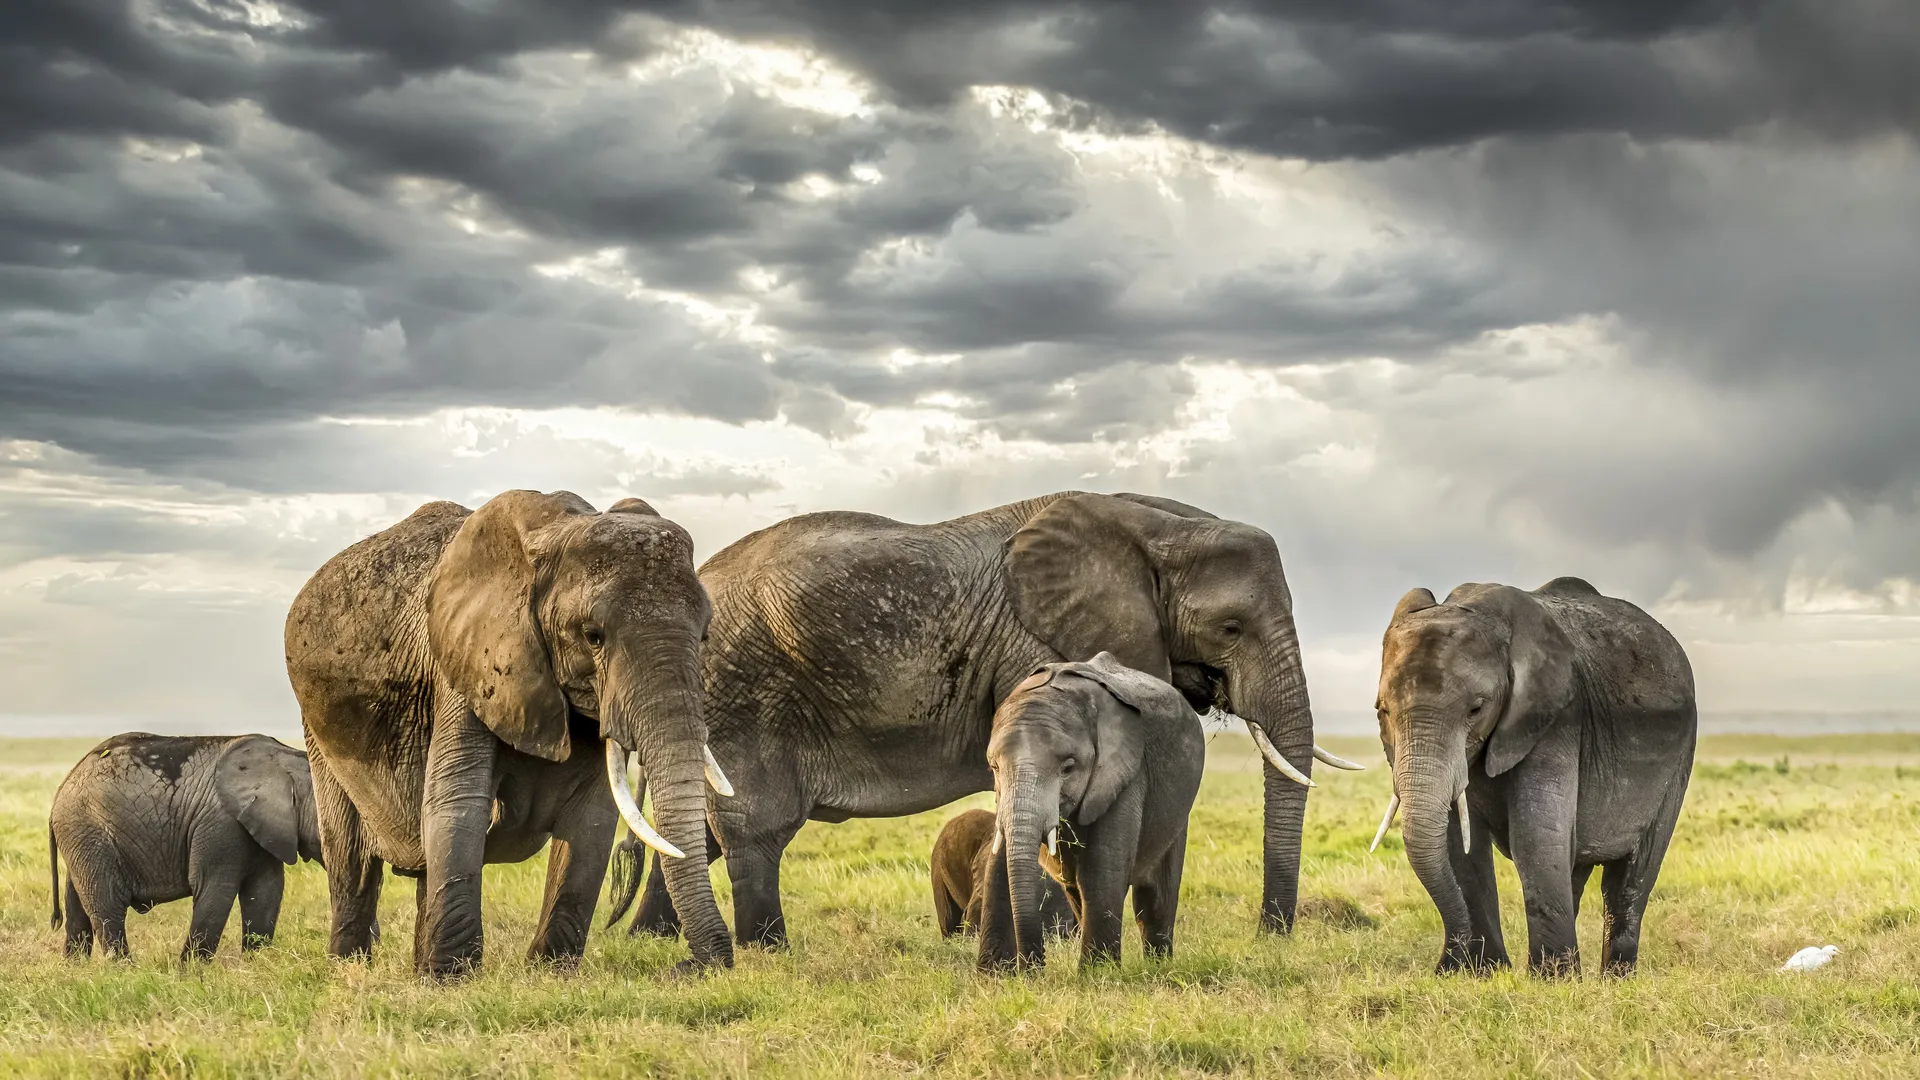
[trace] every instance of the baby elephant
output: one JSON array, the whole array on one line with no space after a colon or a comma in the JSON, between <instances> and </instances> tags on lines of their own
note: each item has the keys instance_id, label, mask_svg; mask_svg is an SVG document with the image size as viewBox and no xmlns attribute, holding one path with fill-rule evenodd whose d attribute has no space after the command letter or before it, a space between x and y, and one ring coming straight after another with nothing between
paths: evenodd
<instances>
[{"instance_id":1,"label":"baby elephant","mask_svg":"<svg viewBox=\"0 0 1920 1080\"><path fill-rule=\"evenodd\" d=\"M977 930L981 923L985 882L989 879L995 826L992 812L973 808L953 818L944 825L933 847L931 872L935 917L943 937ZM1043 932L1057 936L1066 936L1075 932L1079 924L1064 890L1050 874L1042 874L1038 880L1041 891L1039 903Z\"/></svg>"},{"instance_id":2,"label":"baby elephant","mask_svg":"<svg viewBox=\"0 0 1920 1080\"><path fill-rule=\"evenodd\" d=\"M1628 974L1636 965L1641 921L1687 789L1696 740L1696 702L1690 663L1673 635L1633 603L1602 595L1582 579L1562 576L1531 592L1501 585L1461 584L1441 604L1424 588L1403 597L1384 636L1377 714L1396 792L1380 827L1383 834L1398 807L1405 806L1404 839L1409 862L1439 909L1446 933L1439 971L1507 965L1491 851L1496 846L1515 863L1525 902L1530 970L1546 976L1579 971L1575 924L1580 896L1593 869L1600 866L1606 913L1602 961L1607 974Z\"/></svg>"},{"instance_id":3,"label":"baby elephant","mask_svg":"<svg viewBox=\"0 0 1920 1080\"><path fill-rule=\"evenodd\" d=\"M1159 957L1171 952L1189 814L1204 768L1205 742L1199 718L1181 694L1167 683L1124 665L1104 651L1090 661L1044 664L1015 688L995 713L988 751L997 793L996 843L982 919L977 965L986 970L1045 963L1036 855L1043 843L1080 920L1082 964L1119 960L1123 906L1129 887L1147 955Z\"/></svg>"},{"instance_id":4,"label":"baby elephant","mask_svg":"<svg viewBox=\"0 0 1920 1080\"><path fill-rule=\"evenodd\" d=\"M54 890L53 927L63 924L58 861L63 850L69 863L65 896L66 950L71 957L89 954L96 931L108 956L126 957L126 909L144 913L157 904L193 896L193 913L181 959L212 957L237 895L240 901L244 951L272 941L282 897L284 867L303 857L319 863L321 855L307 755L260 734L234 737L164 737L141 732L114 736L93 749L68 774L54 797L50 821L50 854Z\"/></svg>"}]
</instances>

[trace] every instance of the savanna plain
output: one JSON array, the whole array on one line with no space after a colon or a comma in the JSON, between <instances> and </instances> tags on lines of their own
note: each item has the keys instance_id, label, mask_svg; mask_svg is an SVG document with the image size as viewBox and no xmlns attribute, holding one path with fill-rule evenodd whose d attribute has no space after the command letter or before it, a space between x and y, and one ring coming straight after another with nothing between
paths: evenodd
<instances>
[{"instance_id":1,"label":"savanna plain","mask_svg":"<svg viewBox=\"0 0 1920 1080\"><path fill-rule=\"evenodd\" d=\"M389 877L381 918L386 940L369 964L327 959L325 875L311 863L292 870L275 946L242 960L234 920L214 962L182 970L176 958L190 912L184 901L130 919L132 962L67 961L50 926L46 809L63 773L95 740L0 740L0 1074L35 1076L225 1076L868 1075L1920 1076L1920 735L1704 738L1676 839L1647 914L1638 976L1543 982L1512 971L1485 978L1433 976L1440 921L1406 864L1397 834L1366 852L1390 787L1375 740L1323 739L1330 748L1373 765L1366 773L1324 775L1309 804L1299 926L1290 938L1255 934L1259 876L1258 760L1244 735L1213 737L1207 778L1194 812L1174 958L1147 964L1131 929L1119 968L1081 974L1062 945L1041 974L997 978L975 974L970 939L941 940L931 920L926 859L941 822L987 794L914 818L808 826L789 852L782 877L794 947L778 954L741 949L736 968L707 977L674 978L685 945L598 928L577 971L548 970L522 959L541 896L545 858L486 869L487 961L483 974L451 986L428 985L411 974L412 882ZM1842 951L1827 968L1799 976L1774 970L1799 947L1829 942ZM1499 860L1509 947L1523 951L1524 921L1511 865ZM1582 906L1582 951L1596 967L1600 912L1597 873ZM729 911L723 866L713 876Z\"/></svg>"}]
</instances>

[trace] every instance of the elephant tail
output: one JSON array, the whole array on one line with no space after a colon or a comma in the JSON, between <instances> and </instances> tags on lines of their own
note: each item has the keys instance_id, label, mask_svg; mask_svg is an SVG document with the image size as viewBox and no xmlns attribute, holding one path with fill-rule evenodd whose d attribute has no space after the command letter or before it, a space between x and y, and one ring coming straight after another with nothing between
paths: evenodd
<instances>
[{"instance_id":1,"label":"elephant tail","mask_svg":"<svg viewBox=\"0 0 1920 1080\"><path fill-rule=\"evenodd\" d=\"M57 841L51 821L49 827L49 843L52 901L51 928L59 929L64 921L61 903L59 868L59 854Z\"/></svg>"},{"instance_id":2,"label":"elephant tail","mask_svg":"<svg viewBox=\"0 0 1920 1080\"><path fill-rule=\"evenodd\" d=\"M642 880L647 849L629 833L615 848L612 859L609 887L613 908L604 925L610 927L620 920L627 912L638 894Z\"/></svg>"}]
</instances>

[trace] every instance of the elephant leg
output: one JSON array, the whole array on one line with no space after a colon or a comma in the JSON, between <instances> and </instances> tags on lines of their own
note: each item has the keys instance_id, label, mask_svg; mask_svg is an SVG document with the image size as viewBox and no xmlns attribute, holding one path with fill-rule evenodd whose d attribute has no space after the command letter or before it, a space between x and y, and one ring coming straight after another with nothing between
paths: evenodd
<instances>
[{"instance_id":1,"label":"elephant leg","mask_svg":"<svg viewBox=\"0 0 1920 1080\"><path fill-rule=\"evenodd\" d=\"M954 898L942 874L937 869L932 876L933 905L936 923L943 938L951 937L966 927L966 909Z\"/></svg>"},{"instance_id":2,"label":"elephant leg","mask_svg":"<svg viewBox=\"0 0 1920 1080\"><path fill-rule=\"evenodd\" d=\"M228 871L202 875L194 885L192 915L188 934L181 953L181 961L210 960L216 951L240 890L239 874Z\"/></svg>"},{"instance_id":3,"label":"elephant leg","mask_svg":"<svg viewBox=\"0 0 1920 1080\"><path fill-rule=\"evenodd\" d=\"M726 864L732 886L737 940L742 945L756 945L771 949L785 948L789 943L780 894L780 871L784 849L797 831L797 827L791 832L765 840L743 850L735 849L726 853Z\"/></svg>"},{"instance_id":4,"label":"elephant leg","mask_svg":"<svg viewBox=\"0 0 1920 1080\"><path fill-rule=\"evenodd\" d=\"M1528 924L1529 968L1536 976L1555 977L1579 974L1580 970L1575 922L1575 901L1572 886L1572 819L1577 800L1570 781L1563 785L1547 784L1519 785L1510 817L1513 860L1520 877Z\"/></svg>"},{"instance_id":5,"label":"elephant leg","mask_svg":"<svg viewBox=\"0 0 1920 1080\"><path fill-rule=\"evenodd\" d=\"M1096 824L1090 835L1084 827L1079 832L1086 845L1077 862L1075 874L1082 899L1081 926L1081 965L1116 963L1120 960L1124 923L1123 912L1132 871L1131 860L1137 846L1137 828L1116 827L1122 823L1110 821L1111 816Z\"/></svg>"},{"instance_id":6,"label":"elephant leg","mask_svg":"<svg viewBox=\"0 0 1920 1080\"><path fill-rule=\"evenodd\" d=\"M329 895L330 915L329 956L345 959L368 957L378 937L377 922L378 903L384 876L384 865L367 843L358 813L316 747L309 741L309 763Z\"/></svg>"},{"instance_id":7,"label":"elephant leg","mask_svg":"<svg viewBox=\"0 0 1920 1080\"><path fill-rule=\"evenodd\" d=\"M572 967L583 955L617 827L617 811L591 772L561 813L549 846L547 882L540 921L527 955L530 960L549 961Z\"/></svg>"},{"instance_id":8,"label":"elephant leg","mask_svg":"<svg viewBox=\"0 0 1920 1080\"><path fill-rule=\"evenodd\" d=\"M1583 900L1583 896L1594 868L1594 864L1580 864L1573 867L1571 880L1572 902L1572 914L1577 924L1579 914Z\"/></svg>"},{"instance_id":9,"label":"elephant leg","mask_svg":"<svg viewBox=\"0 0 1920 1080\"><path fill-rule=\"evenodd\" d=\"M654 851L651 855L651 869L643 883L641 897L634 917L629 927L629 934L645 934L669 938L679 936L680 920L666 886L663 870L663 856Z\"/></svg>"},{"instance_id":10,"label":"elephant leg","mask_svg":"<svg viewBox=\"0 0 1920 1080\"><path fill-rule=\"evenodd\" d=\"M1142 935L1143 951L1147 957L1159 959L1171 956L1187 836L1184 827L1148 880L1135 882L1131 893L1136 921Z\"/></svg>"},{"instance_id":11,"label":"elephant leg","mask_svg":"<svg viewBox=\"0 0 1920 1080\"><path fill-rule=\"evenodd\" d=\"M77 959L89 956L92 950L94 935L94 928L72 879L71 869L64 890L64 920L66 935L65 952L68 957Z\"/></svg>"},{"instance_id":12,"label":"elephant leg","mask_svg":"<svg viewBox=\"0 0 1920 1080\"><path fill-rule=\"evenodd\" d=\"M428 752L422 810L422 846L425 859L423 928L417 937L425 952L416 954L416 971L437 978L454 977L478 968L482 960L484 928L481 909L481 889L486 835L491 823L498 741L458 696L442 687L441 705Z\"/></svg>"},{"instance_id":13,"label":"elephant leg","mask_svg":"<svg viewBox=\"0 0 1920 1080\"><path fill-rule=\"evenodd\" d=\"M1672 812L1664 812L1630 856L1606 865L1602 877L1602 891L1605 908L1602 963L1603 974L1614 976L1631 976L1637 968L1638 945L1643 915L1670 841L1679 800L1677 795L1669 799Z\"/></svg>"},{"instance_id":14,"label":"elephant leg","mask_svg":"<svg viewBox=\"0 0 1920 1080\"><path fill-rule=\"evenodd\" d=\"M1451 844L1449 851L1449 860L1468 909L1471 938L1466 944L1465 955L1466 967L1481 971L1512 965L1504 943L1491 835L1483 814L1471 818L1471 853L1461 853L1459 844ZM1451 834L1457 834L1457 817Z\"/></svg>"},{"instance_id":15,"label":"elephant leg","mask_svg":"<svg viewBox=\"0 0 1920 1080\"><path fill-rule=\"evenodd\" d=\"M242 882L239 897L242 925L242 952L248 952L273 943L284 890L284 867L276 860L262 860Z\"/></svg>"}]
</instances>

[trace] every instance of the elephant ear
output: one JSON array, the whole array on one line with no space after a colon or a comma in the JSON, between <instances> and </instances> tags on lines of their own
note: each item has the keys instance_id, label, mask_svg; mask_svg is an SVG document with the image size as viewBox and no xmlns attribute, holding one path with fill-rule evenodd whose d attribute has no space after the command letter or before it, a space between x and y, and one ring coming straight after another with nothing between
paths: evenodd
<instances>
[{"instance_id":1,"label":"elephant ear","mask_svg":"<svg viewBox=\"0 0 1920 1080\"><path fill-rule=\"evenodd\" d=\"M1080 494L1059 498L1031 518L1007 542L1005 565L1008 587L1017 617L1026 629L1070 661L1087 660L1102 651L1111 651L1123 664L1163 679L1171 676L1157 572L1148 547L1178 517L1136 501L1106 495Z\"/></svg>"},{"instance_id":2,"label":"elephant ear","mask_svg":"<svg viewBox=\"0 0 1920 1080\"><path fill-rule=\"evenodd\" d=\"M300 809L294 781L283 759L292 753L287 747L264 735L248 735L231 740L215 760L214 785L223 808L237 820L261 847L283 863L292 865L299 859L301 842Z\"/></svg>"},{"instance_id":3,"label":"elephant ear","mask_svg":"<svg viewBox=\"0 0 1920 1080\"><path fill-rule=\"evenodd\" d=\"M567 702L553 675L547 649L535 615L546 552L537 535L545 527L565 517L593 513L593 508L571 492L542 493L515 489L492 498L466 519L436 564L428 595L428 631L431 656L453 690L463 695L472 711L493 733L516 750L551 761L566 760L570 752Z\"/></svg>"},{"instance_id":4,"label":"elephant ear","mask_svg":"<svg viewBox=\"0 0 1920 1080\"><path fill-rule=\"evenodd\" d=\"M1570 639L1535 598L1517 590L1503 589L1501 593L1511 629L1509 660L1510 684L1507 704L1488 741L1485 769L1489 776L1499 776L1523 759L1560 718L1566 715L1575 693L1574 650Z\"/></svg>"},{"instance_id":5,"label":"elephant ear","mask_svg":"<svg viewBox=\"0 0 1920 1080\"><path fill-rule=\"evenodd\" d=\"M1159 719L1151 710L1151 697L1142 697L1150 704L1145 708L1134 704L1109 684L1106 678L1091 671L1089 665L1075 665L1075 672L1094 680L1106 690L1108 699L1096 707L1092 722L1095 750L1094 761L1087 764L1092 773L1075 817L1076 822L1083 825L1090 824L1102 817L1120 794L1139 774L1143 762L1146 726Z\"/></svg>"},{"instance_id":6,"label":"elephant ear","mask_svg":"<svg viewBox=\"0 0 1920 1080\"><path fill-rule=\"evenodd\" d=\"M1192 718L1197 724L1198 718L1179 691L1168 682L1123 665L1112 652L1103 651L1084 664L1074 666L1073 670L1098 682L1117 698L1134 709L1151 722Z\"/></svg>"}]
</instances>

